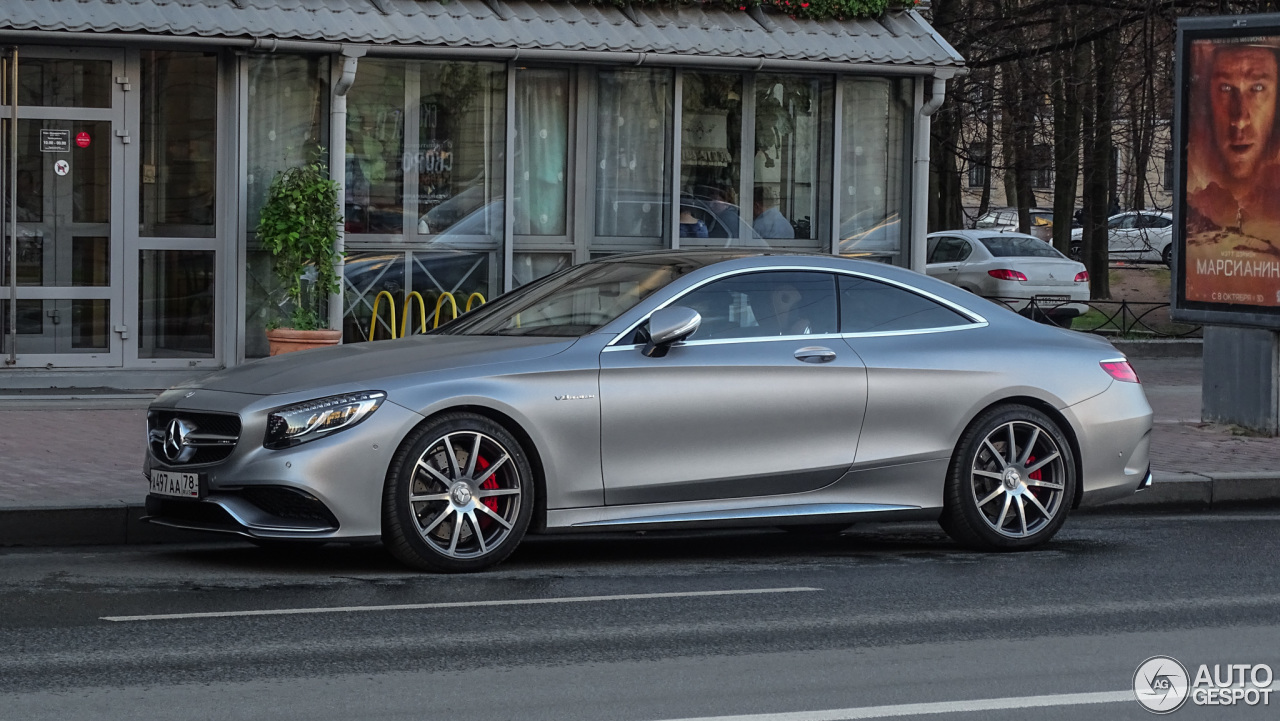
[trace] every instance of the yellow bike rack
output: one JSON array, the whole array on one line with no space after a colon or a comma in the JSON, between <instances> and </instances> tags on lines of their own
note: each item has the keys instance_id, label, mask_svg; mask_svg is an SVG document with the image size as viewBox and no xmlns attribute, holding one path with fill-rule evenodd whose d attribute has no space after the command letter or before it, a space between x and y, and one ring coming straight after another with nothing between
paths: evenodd
<instances>
[{"instance_id":1,"label":"yellow bike rack","mask_svg":"<svg viewBox=\"0 0 1280 721\"><path fill-rule=\"evenodd\" d=\"M374 302L369 332L368 336L369 340L374 340L378 315L378 311L381 298L385 295L388 299L388 304L390 316L390 333L391 339L396 339L396 316L394 304L394 298L389 291L384 290L378 293Z\"/></svg>"},{"instance_id":2,"label":"yellow bike rack","mask_svg":"<svg viewBox=\"0 0 1280 721\"><path fill-rule=\"evenodd\" d=\"M455 297L451 292L443 292L438 299L435 307L433 328L437 328L439 325L441 311L445 300L447 299L452 309L453 319L457 318L459 314L458 307Z\"/></svg>"},{"instance_id":3,"label":"yellow bike rack","mask_svg":"<svg viewBox=\"0 0 1280 721\"><path fill-rule=\"evenodd\" d=\"M420 292L414 291L407 296L405 301L400 331L400 337L406 337L407 325L411 316L412 306L412 300L416 298L420 313L420 332L425 333L427 329L425 302Z\"/></svg>"},{"instance_id":4,"label":"yellow bike rack","mask_svg":"<svg viewBox=\"0 0 1280 721\"><path fill-rule=\"evenodd\" d=\"M390 316L390 339L406 337L412 312L413 300L417 300L420 313L420 333L424 333L428 330L424 298L418 291L411 292L406 298L397 335L396 316L393 294L383 289L375 298L368 338L373 341L377 325L379 308L383 296L387 297ZM432 328L439 327L441 313L446 299L451 307L453 320L460 315L456 298L452 292L444 292L439 297L435 306ZM486 303L485 296L478 292L472 292L467 299L463 313L472 310L473 303L478 302L477 307Z\"/></svg>"}]
</instances>

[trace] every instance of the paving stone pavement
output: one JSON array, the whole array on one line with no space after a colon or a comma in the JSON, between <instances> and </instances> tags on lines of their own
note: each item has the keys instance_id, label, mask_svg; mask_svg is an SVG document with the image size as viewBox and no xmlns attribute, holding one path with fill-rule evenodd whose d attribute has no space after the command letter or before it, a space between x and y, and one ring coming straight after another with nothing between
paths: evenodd
<instances>
[{"instance_id":1,"label":"paving stone pavement","mask_svg":"<svg viewBox=\"0 0 1280 721\"><path fill-rule=\"evenodd\" d=\"M145 453L145 411L140 409L74 409L74 402L54 401L52 410L0 410L0 509L142 503L146 492L140 467ZM1159 473L1215 473L1280 472L1280 439L1234 435L1229 427L1199 423L1201 366L1198 358L1136 359L1134 362L1156 414L1152 445L1153 468Z\"/></svg>"}]
</instances>

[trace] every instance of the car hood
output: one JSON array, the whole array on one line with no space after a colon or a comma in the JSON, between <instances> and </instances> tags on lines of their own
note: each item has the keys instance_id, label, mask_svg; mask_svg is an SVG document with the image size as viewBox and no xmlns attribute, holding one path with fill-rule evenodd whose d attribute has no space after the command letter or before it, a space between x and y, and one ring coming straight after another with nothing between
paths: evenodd
<instances>
[{"instance_id":1,"label":"car hood","mask_svg":"<svg viewBox=\"0 0 1280 721\"><path fill-rule=\"evenodd\" d=\"M410 374L509 362L521 362L553 355L572 345L578 339L559 337L532 337L420 335L401 339L359 343L284 354L251 362L213 374L184 387L189 387L258 395L286 394L341 384L369 385L378 380Z\"/></svg>"}]
</instances>

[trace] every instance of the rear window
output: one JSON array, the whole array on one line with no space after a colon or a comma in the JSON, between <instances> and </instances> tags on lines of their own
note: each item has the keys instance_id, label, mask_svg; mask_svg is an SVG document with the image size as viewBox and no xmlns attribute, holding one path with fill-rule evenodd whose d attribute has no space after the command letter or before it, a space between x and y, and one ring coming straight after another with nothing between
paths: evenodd
<instances>
[{"instance_id":1,"label":"rear window","mask_svg":"<svg viewBox=\"0 0 1280 721\"><path fill-rule=\"evenodd\" d=\"M973 323L970 319L932 300L898 287L864 278L841 275L839 279L841 333L848 333L902 331L952 327Z\"/></svg>"},{"instance_id":2,"label":"rear window","mask_svg":"<svg viewBox=\"0 0 1280 721\"><path fill-rule=\"evenodd\" d=\"M1065 257L1050 245L1040 239L1015 236L989 236L978 239L994 257L1035 257L1058 258Z\"/></svg>"}]
</instances>

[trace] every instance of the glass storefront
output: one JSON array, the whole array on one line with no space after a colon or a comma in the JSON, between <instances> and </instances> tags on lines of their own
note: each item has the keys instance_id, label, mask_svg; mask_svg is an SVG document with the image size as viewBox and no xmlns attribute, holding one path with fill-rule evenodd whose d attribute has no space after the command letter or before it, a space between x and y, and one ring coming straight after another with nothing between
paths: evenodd
<instances>
[{"instance_id":1,"label":"glass storefront","mask_svg":"<svg viewBox=\"0 0 1280 721\"><path fill-rule=\"evenodd\" d=\"M344 341L380 340L422 331L520 285L590 259L645 249L746 247L830 251L906 264L914 79L595 65L548 65L361 57L348 94L344 147L330 148L334 58L328 55L144 49L31 52L19 66L16 170L18 238L4 242L0 305L16 309L20 354L79 354L97 364L179 368L202 360L225 365L268 354L264 328L279 315L282 292L254 232L270 181L282 170L343 153L342 208L347 255L342 283ZM17 296L8 291L9 254L15 253ZM73 141L57 154L45 148L51 138Z\"/></svg>"}]
</instances>

